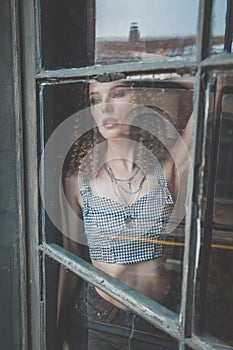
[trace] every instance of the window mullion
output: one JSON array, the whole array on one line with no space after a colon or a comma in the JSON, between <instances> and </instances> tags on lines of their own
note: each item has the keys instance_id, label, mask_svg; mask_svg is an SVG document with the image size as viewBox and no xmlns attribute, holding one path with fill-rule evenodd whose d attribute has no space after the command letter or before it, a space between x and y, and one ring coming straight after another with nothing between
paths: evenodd
<instances>
[{"instance_id":1,"label":"window mullion","mask_svg":"<svg viewBox=\"0 0 233 350\"><path fill-rule=\"evenodd\" d=\"M233 0L227 0L227 6L226 21L226 25L224 43L224 51L230 53L231 51L232 43L233 25Z\"/></svg>"},{"instance_id":2,"label":"window mullion","mask_svg":"<svg viewBox=\"0 0 233 350\"><path fill-rule=\"evenodd\" d=\"M36 98L36 85L33 78L36 73L36 68L37 54L35 51L36 44L35 44L38 33L35 32L35 7L34 1L22 1L20 4L21 27L20 29L21 33L22 56L21 54L22 64L21 71L23 83L22 86L23 110L24 122L24 136L25 176L25 211L27 230L28 265L29 284L28 297L29 333L29 348L34 349L41 349L41 332L42 326L40 320L41 311L40 294L40 266L38 250L39 225L38 218L38 174L37 167L38 163L37 154L37 121Z\"/></svg>"},{"instance_id":3,"label":"window mullion","mask_svg":"<svg viewBox=\"0 0 233 350\"><path fill-rule=\"evenodd\" d=\"M215 96L214 111L214 115L212 123L211 134L211 139L209 147L210 147L211 153L209 156L209 169L206 170L211 172L211 176L207 176L209 180L207 186L207 202L204 214L203 212L205 226L204 226L202 255L203 255L202 267L200 275L200 309L202 313L200 319L200 327L203 328L205 323L206 309L207 285L209 266L209 260L211 251L212 235L213 228L212 226L212 222L214 207L215 185L216 181L217 169L217 163L219 140L219 133L221 125L220 122L221 111L222 91Z\"/></svg>"},{"instance_id":4,"label":"window mullion","mask_svg":"<svg viewBox=\"0 0 233 350\"><path fill-rule=\"evenodd\" d=\"M211 36L211 22L212 16L213 0L200 0L199 9L199 13L198 28L196 46L197 44L197 57L198 61L202 61L204 59L208 56L210 52L212 34Z\"/></svg>"},{"instance_id":5,"label":"window mullion","mask_svg":"<svg viewBox=\"0 0 233 350\"><path fill-rule=\"evenodd\" d=\"M193 138L194 138L191 157L193 162L191 171L189 175L189 181L188 188L190 188L192 193L188 193L188 198L192 198L189 202L188 209L186 216L185 239L185 245L183 265L183 277L182 294L181 309L182 331L184 337L191 337L192 333L192 324L194 316L194 304L196 280L196 274L200 243L200 221L200 192L202 177L203 151L206 122L208 113L205 104L205 96L202 71L200 70L197 75L197 80L195 88L197 92L194 108L194 121L196 121Z\"/></svg>"},{"instance_id":6,"label":"window mullion","mask_svg":"<svg viewBox=\"0 0 233 350\"><path fill-rule=\"evenodd\" d=\"M92 76L104 74L119 73L135 73L139 74L154 73L175 72L183 74L187 73L194 74L197 69L197 63L194 59L190 59L177 61L171 60L167 60L155 62L138 62L124 63L105 66L96 66L80 68L65 69L51 70L43 70L34 77L40 79L51 79L74 78L84 78Z\"/></svg>"},{"instance_id":7,"label":"window mullion","mask_svg":"<svg viewBox=\"0 0 233 350\"><path fill-rule=\"evenodd\" d=\"M205 338L198 337L196 336L191 337L193 338L187 339L185 340L185 344L186 344L193 349L198 350L229 350L232 348L230 348L219 340L212 336L205 336Z\"/></svg>"}]
</instances>

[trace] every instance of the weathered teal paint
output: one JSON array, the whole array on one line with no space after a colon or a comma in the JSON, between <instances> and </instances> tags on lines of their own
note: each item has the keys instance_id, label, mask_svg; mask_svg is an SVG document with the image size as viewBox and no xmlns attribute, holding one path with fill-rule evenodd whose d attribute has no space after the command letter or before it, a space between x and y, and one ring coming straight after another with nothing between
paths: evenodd
<instances>
[{"instance_id":1,"label":"weathered teal paint","mask_svg":"<svg viewBox=\"0 0 233 350\"><path fill-rule=\"evenodd\" d=\"M0 116L1 120L0 137L0 162L1 166L0 189L0 281L1 285L0 302L0 339L1 349L7 350L16 349L25 349L27 341L26 331L27 327L26 316L26 296L25 241L24 236L25 232L24 227L23 172L22 116L21 112L19 47L18 44L18 15L17 2L13 0L9 1L0 1L0 11L1 15L0 28L0 75L1 79L0 90Z\"/></svg>"}]
</instances>

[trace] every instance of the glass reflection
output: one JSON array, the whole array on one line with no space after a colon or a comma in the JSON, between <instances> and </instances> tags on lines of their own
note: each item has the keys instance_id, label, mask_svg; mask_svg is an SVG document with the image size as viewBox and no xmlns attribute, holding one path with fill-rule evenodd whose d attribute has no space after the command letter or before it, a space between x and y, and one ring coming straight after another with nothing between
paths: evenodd
<instances>
[{"instance_id":1,"label":"glass reflection","mask_svg":"<svg viewBox=\"0 0 233 350\"><path fill-rule=\"evenodd\" d=\"M107 0L96 0L96 43L95 62L98 64L107 64L132 61L155 61L162 60L173 57L189 56L195 54L195 41L197 25L198 1L187 0L177 1L172 1L166 0L162 1L149 0L145 1L141 0L122 0L115 2L110 2Z\"/></svg>"}]
</instances>

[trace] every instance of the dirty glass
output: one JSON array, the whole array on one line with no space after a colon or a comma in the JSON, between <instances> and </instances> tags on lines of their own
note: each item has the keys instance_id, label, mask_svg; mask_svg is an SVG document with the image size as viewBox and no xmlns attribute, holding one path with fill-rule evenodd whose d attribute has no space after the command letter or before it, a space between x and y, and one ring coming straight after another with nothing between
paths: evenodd
<instances>
[{"instance_id":1,"label":"dirty glass","mask_svg":"<svg viewBox=\"0 0 233 350\"><path fill-rule=\"evenodd\" d=\"M233 301L233 232L232 212L233 208L232 176L233 152L232 136L233 128L232 110L233 104L233 77L232 72L218 75L215 87L214 99L209 116L211 120L211 126L207 129L206 162L205 172L207 173L204 185L205 204L203 212L202 223L202 236L201 257L198 276L199 288L198 296L199 304L199 311L197 314L196 319L199 331L207 333L216 338L216 343L220 341L219 348L224 349L233 347L232 327L233 321L232 315Z\"/></svg>"},{"instance_id":2,"label":"dirty glass","mask_svg":"<svg viewBox=\"0 0 233 350\"><path fill-rule=\"evenodd\" d=\"M232 41L233 19L233 4L231 0L215 0L213 6L212 23L212 27L213 35L211 53L216 54L226 52L232 52Z\"/></svg>"},{"instance_id":3,"label":"dirty glass","mask_svg":"<svg viewBox=\"0 0 233 350\"><path fill-rule=\"evenodd\" d=\"M47 242L56 242L66 249L90 262L96 267L174 312L179 313L180 306L183 251L185 242L184 235L186 207L186 189L188 170L191 164L189 153L191 144L193 97L193 77L173 74L130 76L113 75L109 76L103 75L87 82L79 81L50 84L43 83L40 87L40 99L41 103L40 124L41 146L40 183L42 225L42 239ZM104 299L112 301L105 294Z\"/></svg>"},{"instance_id":4,"label":"dirty glass","mask_svg":"<svg viewBox=\"0 0 233 350\"><path fill-rule=\"evenodd\" d=\"M195 42L197 26L198 10L198 5L199 1L185 0L180 1L158 0L147 0L146 2L142 0L123 0L111 2L107 0L96 0L96 21L95 64L106 64L119 63L133 61L151 61L155 62L170 58L177 58L195 55Z\"/></svg>"}]
</instances>

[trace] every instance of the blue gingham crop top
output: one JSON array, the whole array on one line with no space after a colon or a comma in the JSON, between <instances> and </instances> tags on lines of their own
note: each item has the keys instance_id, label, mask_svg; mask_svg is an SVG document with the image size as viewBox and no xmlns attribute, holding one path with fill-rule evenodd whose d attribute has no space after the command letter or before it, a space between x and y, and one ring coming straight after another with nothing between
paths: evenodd
<instances>
[{"instance_id":1,"label":"blue gingham crop top","mask_svg":"<svg viewBox=\"0 0 233 350\"><path fill-rule=\"evenodd\" d=\"M160 257L166 255L171 249L169 245L163 244L167 237L165 227L170 215L174 204L165 179L163 173L160 163L156 167L156 173L158 180L158 186L154 189L140 198L132 204L127 206L111 199L94 195L91 190L89 182L86 178L83 182L83 186L80 192L83 200L83 216L85 231L89 247L90 256L92 259L108 263L125 264L140 262Z\"/></svg>"}]
</instances>

